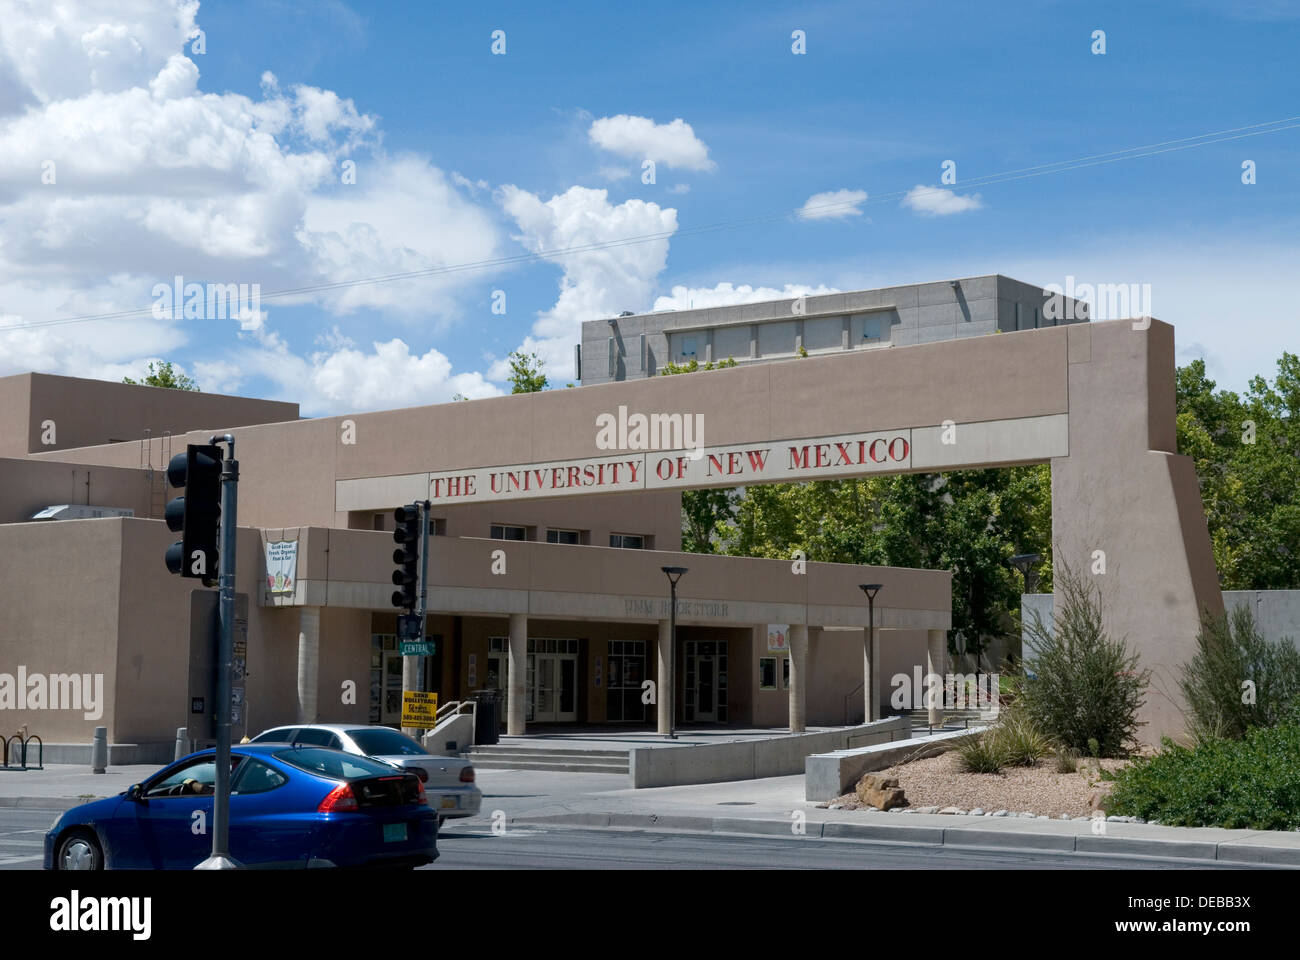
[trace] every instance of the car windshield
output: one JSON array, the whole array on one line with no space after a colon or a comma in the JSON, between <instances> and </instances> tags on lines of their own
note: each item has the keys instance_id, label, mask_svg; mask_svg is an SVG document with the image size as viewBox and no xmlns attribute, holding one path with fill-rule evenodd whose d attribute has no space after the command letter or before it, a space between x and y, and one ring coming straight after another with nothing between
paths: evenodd
<instances>
[{"instance_id":1,"label":"car windshield","mask_svg":"<svg viewBox=\"0 0 1300 960\"><path fill-rule=\"evenodd\" d=\"M347 734L364 754L371 756L414 755L427 755L427 751L420 746L417 742L395 730L387 728L358 728L346 730Z\"/></svg>"},{"instance_id":2,"label":"car windshield","mask_svg":"<svg viewBox=\"0 0 1300 960\"><path fill-rule=\"evenodd\" d=\"M394 768L367 758L343 753L339 751L313 747L280 750L273 755L276 759L309 772L340 780L353 780L382 775L394 775Z\"/></svg>"},{"instance_id":3,"label":"car windshield","mask_svg":"<svg viewBox=\"0 0 1300 960\"><path fill-rule=\"evenodd\" d=\"M250 742L254 743L277 742L290 742L289 737L296 728L290 727L278 728L266 731L253 738Z\"/></svg>"}]
</instances>

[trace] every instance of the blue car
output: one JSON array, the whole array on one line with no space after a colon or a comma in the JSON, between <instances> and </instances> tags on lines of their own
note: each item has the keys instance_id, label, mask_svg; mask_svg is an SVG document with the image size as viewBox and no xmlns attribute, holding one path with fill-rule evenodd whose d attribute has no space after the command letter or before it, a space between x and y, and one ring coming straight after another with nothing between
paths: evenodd
<instances>
[{"instance_id":1,"label":"blue car","mask_svg":"<svg viewBox=\"0 0 1300 960\"><path fill-rule=\"evenodd\" d=\"M229 836L231 856L243 866L262 868L364 867L413 868L436 860L437 814L427 806L424 787L418 777L373 760L329 748L280 744L233 745ZM64 813L45 836L44 867L55 870L142 869L192 869L211 854L216 767L215 750L209 749L184 757L119 795L82 805Z\"/></svg>"}]
</instances>

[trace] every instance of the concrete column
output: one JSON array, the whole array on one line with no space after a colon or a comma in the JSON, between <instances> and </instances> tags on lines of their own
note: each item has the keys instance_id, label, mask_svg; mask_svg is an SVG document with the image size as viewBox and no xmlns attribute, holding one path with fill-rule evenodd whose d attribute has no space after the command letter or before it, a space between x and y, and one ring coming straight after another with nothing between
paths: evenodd
<instances>
[{"instance_id":1,"label":"concrete column","mask_svg":"<svg viewBox=\"0 0 1300 960\"><path fill-rule=\"evenodd\" d=\"M657 718L658 727L657 732L662 735L670 734L674 707L672 668L673 647L670 621L666 619L658 620L657 664L658 668L656 684Z\"/></svg>"},{"instance_id":2,"label":"concrete column","mask_svg":"<svg viewBox=\"0 0 1300 960\"><path fill-rule=\"evenodd\" d=\"M297 669L297 723L314 723L318 718L318 690L320 623L320 607L303 606L299 610L298 659Z\"/></svg>"},{"instance_id":3,"label":"concrete column","mask_svg":"<svg viewBox=\"0 0 1300 960\"><path fill-rule=\"evenodd\" d=\"M923 679L924 689L928 691L930 683L929 676L934 674L942 678L946 664L946 630L929 630L927 640L927 654L925 675ZM941 726L943 721L943 682L940 678L935 684L933 700L924 701L928 708L928 721L931 726Z\"/></svg>"},{"instance_id":4,"label":"concrete column","mask_svg":"<svg viewBox=\"0 0 1300 960\"><path fill-rule=\"evenodd\" d=\"M790 665L788 699L789 697L789 728L792 733L803 732L806 728L806 675L805 670L809 629L805 624L790 624L788 637Z\"/></svg>"},{"instance_id":5,"label":"concrete column","mask_svg":"<svg viewBox=\"0 0 1300 960\"><path fill-rule=\"evenodd\" d=\"M509 618L508 667L508 701L507 736L522 736L526 731L526 670L528 619L525 614L511 614Z\"/></svg>"}]
</instances>

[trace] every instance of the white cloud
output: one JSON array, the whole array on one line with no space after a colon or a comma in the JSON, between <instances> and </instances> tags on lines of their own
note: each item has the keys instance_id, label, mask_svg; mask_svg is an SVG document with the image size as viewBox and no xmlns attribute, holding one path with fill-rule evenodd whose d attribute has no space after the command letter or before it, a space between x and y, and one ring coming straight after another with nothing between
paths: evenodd
<instances>
[{"instance_id":1,"label":"white cloud","mask_svg":"<svg viewBox=\"0 0 1300 960\"><path fill-rule=\"evenodd\" d=\"M609 152L638 161L649 159L668 167L705 171L713 170L717 165L708 157L708 148L695 134L691 126L679 117L668 124L657 124L649 117L619 115L596 119L587 133L591 142Z\"/></svg>"},{"instance_id":2,"label":"white cloud","mask_svg":"<svg viewBox=\"0 0 1300 960\"><path fill-rule=\"evenodd\" d=\"M199 3L188 0L84 0L74 4L4 4L0 33L0 295L7 321L0 325L0 375L32 369L76 375L119 377L204 335L215 345L194 371L229 390L239 383L247 345L221 355L233 332L266 337L266 315L213 322L160 320L148 315L153 285L177 274L214 283L258 283L263 293L421 270L498 256L504 239L494 213L477 205L423 156L384 154L378 121L335 92L304 85L282 86L271 72L262 74L260 98L201 91L201 56L188 57ZM362 306L382 309L390 316L443 320L459 315L458 299L483 282L482 271L305 293L271 303L314 303L339 316ZM373 369L401 369L390 345L367 354L338 344L297 364L319 403L350 394L330 383L329 371ZM420 401L453 377L432 352L409 356L421 365ZM64 325L41 324L50 319L135 310L144 315ZM343 183L344 160L355 164L355 184ZM469 381L462 393L484 388ZM358 385L355 400L371 395Z\"/></svg>"},{"instance_id":3,"label":"white cloud","mask_svg":"<svg viewBox=\"0 0 1300 960\"><path fill-rule=\"evenodd\" d=\"M735 286L729 282L721 282L712 288L701 288L678 285L673 287L670 295L657 297L653 306L653 310L684 310L727 306L775 300L792 299L801 296L818 296L840 292L835 288L822 285L786 284L781 288L745 285Z\"/></svg>"},{"instance_id":4,"label":"white cloud","mask_svg":"<svg viewBox=\"0 0 1300 960\"><path fill-rule=\"evenodd\" d=\"M683 195L690 191L690 184L678 183L667 188L668 194Z\"/></svg>"},{"instance_id":5,"label":"white cloud","mask_svg":"<svg viewBox=\"0 0 1300 960\"><path fill-rule=\"evenodd\" d=\"M968 195L964 196L940 187L918 185L906 194L902 201L902 205L923 216L943 216L961 213L982 208L983 204L979 194Z\"/></svg>"},{"instance_id":6,"label":"white cloud","mask_svg":"<svg viewBox=\"0 0 1300 960\"><path fill-rule=\"evenodd\" d=\"M629 178L633 175L631 168L607 165L601 167L597 172L598 176L608 181L613 182Z\"/></svg>"},{"instance_id":7,"label":"white cloud","mask_svg":"<svg viewBox=\"0 0 1300 960\"><path fill-rule=\"evenodd\" d=\"M807 220L818 219L837 219L852 216L861 216L862 212L858 207L868 199L867 191L858 190L840 189L841 190L819 193L810 196L798 213L799 218Z\"/></svg>"},{"instance_id":8,"label":"white cloud","mask_svg":"<svg viewBox=\"0 0 1300 960\"><path fill-rule=\"evenodd\" d=\"M552 384L573 377L572 346L580 340L581 322L641 308L650 300L655 279L666 265L670 234L677 230L676 210L634 198L617 205L609 204L607 191L575 186L547 201L514 186L505 186L500 192L502 206L521 229L516 239L528 249L561 266L560 295L554 307L539 314L530 335L519 348L525 352L537 352L544 361ZM603 242L650 235L664 235L657 239L558 256L551 253ZM505 361L499 361L488 373L493 380L503 379Z\"/></svg>"}]
</instances>

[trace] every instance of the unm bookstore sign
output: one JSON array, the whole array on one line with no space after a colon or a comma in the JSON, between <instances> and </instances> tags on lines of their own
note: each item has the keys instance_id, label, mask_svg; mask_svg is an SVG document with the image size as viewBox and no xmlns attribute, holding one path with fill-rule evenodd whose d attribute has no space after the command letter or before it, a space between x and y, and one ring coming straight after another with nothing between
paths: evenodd
<instances>
[{"instance_id":1,"label":"unm bookstore sign","mask_svg":"<svg viewBox=\"0 0 1300 960\"><path fill-rule=\"evenodd\" d=\"M908 429L786 441L667 451L653 451L611 455L607 457L430 473L428 499L441 504L683 487L734 486L748 483L797 481L866 473L905 471L911 467L912 431Z\"/></svg>"}]
</instances>

